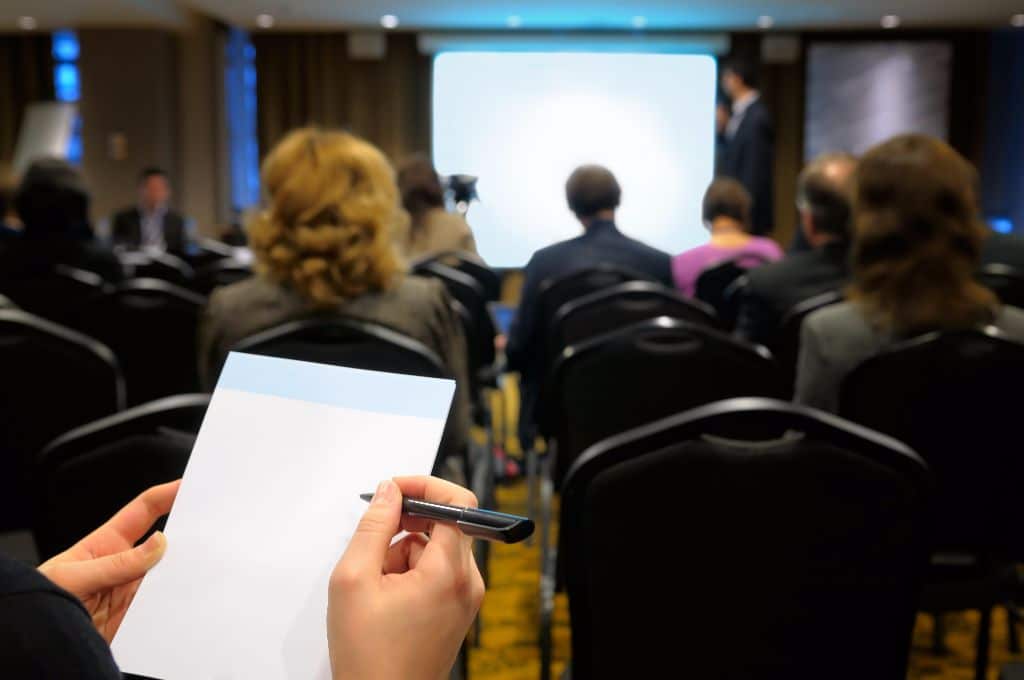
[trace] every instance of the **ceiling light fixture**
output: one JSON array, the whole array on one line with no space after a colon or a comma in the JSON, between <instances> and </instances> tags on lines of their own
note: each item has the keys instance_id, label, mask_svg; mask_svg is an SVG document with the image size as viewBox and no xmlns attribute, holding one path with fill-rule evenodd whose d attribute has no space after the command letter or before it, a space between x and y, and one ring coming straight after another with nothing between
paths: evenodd
<instances>
[{"instance_id":1,"label":"ceiling light fixture","mask_svg":"<svg viewBox=\"0 0 1024 680\"><path fill-rule=\"evenodd\" d=\"M273 27L275 20L273 16L269 14L264 13L256 16L256 25L260 28L267 29Z\"/></svg>"},{"instance_id":2,"label":"ceiling light fixture","mask_svg":"<svg viewBox=\"0 0 1024 680\"><path fill-rule=\"evenodd\" d=\"M508 28L513 28L513 29L521 27L523 22L522 17L518 15L511 15L506 19L506 24Z\"/></svg>"},{"instance_id":3,"label":"ceiling light fixture","mask_svg":"<svg viewBox=\"0 0 1024 680\"><path fill-rule=\"evenodd\" d=\"M1024 14L1016 14L1011 17L1010 22L1012 26L1019 28L1024 28Z\"/></svg>"},{"instance_id":4,"label":"ceiling light fixture","mask_svg":"<svg viewBox=\"0 0 1024 680\"><path fill-rule=\"evenodd\" d=\"M28 16L20 16L17 20L17 25L20 29L25 30L34 30L37 26L37 21L34 17Z\"/></svg>"},{"instance_id":5,"label":"ceiling light fixture","mask_svg":"<svg viewBox=\"0 0 1024 680\"><path fill-rule=\"evenodd\" d=\"M767 15L759 16L756 22L757 26L761 29L771 29L774 25L774 21L773 17Z\"/></svg>"},{"instance_id":6,"label":"ceiling light fixture","mask_svg":"<svg viewBox=\"0 0 1024 680\"><path fill-rule=\"evenodd\" d=\"M631 23L634 29L642 29L646 27L648 22L646 17L638 15L631 18Z\"/></svg>"},{"instance_id":7,"label":"ceiling light fixture","mask_svg":"<svg viewBox=\"0 0 1024 680\"><path fill-rule=\"evenodd\" d=\"M896 15L886 15L882 17L881 22L882 29L893 29L899 27L901 23L900 17Z\"/></svg>"},{"instance_id":8,"label":"ceiling light fixture","mask_svg":"<svg viewBox=\"0 0 1024 680\"><path fill-rule=\"evenodd\" d=\"M399 24L399 20L397 16L389 14L383 15L380 19L380 23L383 28L388 30L396 28Z\"/></svg>"}]
</instances>

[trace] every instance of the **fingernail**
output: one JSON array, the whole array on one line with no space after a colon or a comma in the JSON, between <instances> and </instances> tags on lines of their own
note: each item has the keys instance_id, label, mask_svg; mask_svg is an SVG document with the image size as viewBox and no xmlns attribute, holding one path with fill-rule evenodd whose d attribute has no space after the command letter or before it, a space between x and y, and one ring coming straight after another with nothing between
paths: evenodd
<instances>
[{"instance_id":1,"label":"fingernail","mask_svg":"<svg viewBox=\"0 0 1024 680\"><path fill-rule=\"evenodd\" d=\"M144 543L141 547L145 554L152 554L161 550L165 543L165 538L161 531L157 531L152 534Z\"/></svg>"},{"instance_id":2,"label":"fingernail","mask_svg":"<svg viewBox=\"0 0 1024 680\"><path fill-rule=\"evenodd\" d=\"M384 503L390 503L395 497L396 486L393 481L389 479L381 482L378 486L373 499L373 504Z\"/></svg>"}]
</instances>

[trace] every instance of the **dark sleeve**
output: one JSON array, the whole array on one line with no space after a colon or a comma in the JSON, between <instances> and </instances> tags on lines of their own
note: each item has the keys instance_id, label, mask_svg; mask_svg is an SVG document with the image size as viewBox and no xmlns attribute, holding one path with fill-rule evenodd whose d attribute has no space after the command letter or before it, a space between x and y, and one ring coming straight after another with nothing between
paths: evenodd
<instances>
[{"instance_id":1,"label":"dark sleeve","mask_svg":"<svg viewBox=\"0 0 1024 680\"><path fill-rule=\"evenodd\" d=\"M538 298L542 280L535 255L527 265L524 271L524 279L519 306L510 328L506 352L509 370L520 371L527 367L531 353L535 354L540 351L540 339Z\"/></svg>"},{"instance_id":2,"label":"dark sleeve","mask_svg":"<svg viewBox=\"0 0 1024 680\"><path fill-rule=\"evenodd\" d=\"M742 288L736 330L736 335L750 342L766 345L771 343L775 334L778 330L779 320L774 312L771 304L761 295L757 285L749 279L747 285Z\"/></svg>"},{"instance_id":3,"label":"dark sleeve","mask_svg":"<svg viewBox=\"0 0 1024 680\"><path fill-rule=\"evenodd\" d=\"M129 211L122 211L115 214L111 221L110 241L115 245L124 243L128 238L130 214Z\"/></svg>"},{"instance_id":4,"label":"dark sleeve","mask_svg":"<svg viewBox=\"0 0 1024 680\"><path fill-rule=\"evenodd\" d=\"M120 680L122 676L115 663L108 646L98 633L86 613L77 605L64 596L49 592L31 591L11 595L0 599L0 664L4 678L74 678L78 680Z\"/></svg>"}]
</instances>

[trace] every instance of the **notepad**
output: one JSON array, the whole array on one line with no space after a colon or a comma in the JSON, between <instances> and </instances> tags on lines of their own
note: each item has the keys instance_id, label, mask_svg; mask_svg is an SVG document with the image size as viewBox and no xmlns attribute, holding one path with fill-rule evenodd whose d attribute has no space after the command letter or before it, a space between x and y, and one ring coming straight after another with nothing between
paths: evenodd
<instances>
[{"instance_id":1,"label":"notepad","mask_svg":"<svg viewBox=\"0 0 1024 680\"><path fill-rule=\"evenodd\" d=\"M380 480L401 475L430 474L454 393L453 381L359 370L235 353L229 356L201 428L165 531L169 547L163 559L145 578L113 642L113 654L123 672L167 680L330 680L325 625L328 579L366 507L358 494L375 488Z\"/></svg>"}]
</instances>

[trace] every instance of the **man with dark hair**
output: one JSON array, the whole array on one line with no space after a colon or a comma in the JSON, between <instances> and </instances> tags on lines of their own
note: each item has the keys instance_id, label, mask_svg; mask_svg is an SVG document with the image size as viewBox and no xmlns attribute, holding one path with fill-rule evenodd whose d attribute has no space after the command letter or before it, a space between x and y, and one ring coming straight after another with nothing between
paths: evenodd
<instances>
[{"instance_id":1,"label":"man with dark hair","mask_svg":"<svg viewBox=\"0 0 1024 680\"><path fill-rule=\"evenodd\" d=\"M126 208L112 218L111 236L114 245L134 250L143 248L161 250L179 254L186 251L190 239L184 218L169 207L171 192L169 177L163 169L150 167L141 171L138 185L139 201L137 206Z\"/></svg>"},{"instance_id":2,"label":"man with dark hair","mask_svg":"<svg viewBox=\"0 0 1024 680\"><path fill-rule=\"evenodd\" d=\"M820 294L841 289L849 277L847 259L850 236L850 180L857 164L856 157L845 153L829 153L816 158L805 167L798 180L797 199L801 230L810 249L790 254L780 261L749 271L743 293L736 332L747 340L759 343L771 343L780 331L783 318L798 303Z\"/></svg>"},{"instance_id":3,"label":"man with dark hair","mask_svg":"<svg viewBox=\"0 0 1024 680\"><path fill-rule=\"evenodd\" d=\"M716 170L719 175L731 177L741 182L753 198L752 225L754 235L763 235L771 231L773 224L773 197L774 128L770 115L760 98L757 69L751 62L735 59L726 62L723 68L722 87L732 102L732 115L725 129L725 140L719 166Z\"/></svg>"},{"instance_id":4,"label":"man with dark hair","mask_svg":"<svg viewBox=\"0 0 1024 680\"><path fill-rule=\"evenodd\" d=\"M526 266L520 304L510 330L507 352L509 368L522 374L522 425L529 424L538 395L544 369L542 352L546 330L538 301L540 291L544 283L581 270L601 265L611 265L632 271L668 286L672 285L669 255L621 234L615 223L615 213L621 201L621 189L614 175L606 168L594 164L577 168L570 176L566 185L566 196L569 207L583 227L584 233L578 237L552 245L536 252Z\"/></svg>"}]
</instances>

